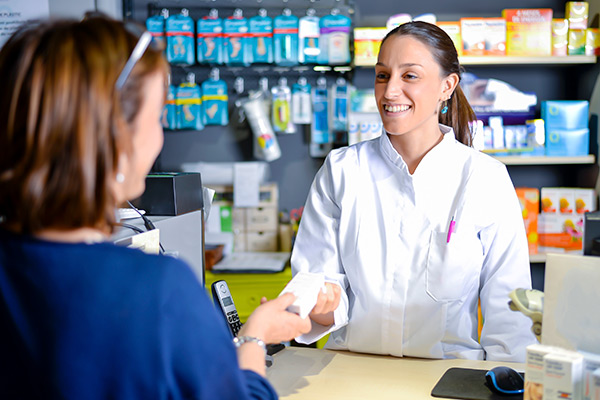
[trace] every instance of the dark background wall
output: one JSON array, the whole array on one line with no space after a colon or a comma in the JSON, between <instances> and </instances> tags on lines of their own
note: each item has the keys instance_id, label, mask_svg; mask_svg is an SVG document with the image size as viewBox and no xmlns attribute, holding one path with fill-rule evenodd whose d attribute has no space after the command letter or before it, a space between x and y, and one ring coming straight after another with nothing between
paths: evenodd
<instances>
[{"instance_id":1,"label":"dark background wall","mask_svg":"<svg viewBox=\"0 0 600 400\"><path fill-rule=\"evenodd\" d=\"M553 8L555 18L564 16L565 1L555 0L505 0L501 1L443 0L427 0L396 2L385 0L356 0L352 1L318 0L313 1L293 0L284 3L280 0L264 0L260 2L245 0L163 0L159 1L125 0L125 9L131 11L130 17L143 21L148 15L149 4L154 7L170 6L174 11L179 7L190 7L192 16L196 18L207 13L210 6L225 10L241 7L247 11L247 16L252 16L259 6L268 8L271 16L279 14L284 5L293 7L295 15L304 15L304 9L315 6L320 14L327 13L334 6L341 6L345 12L352 17L355 26L385 26L385 22L391 14L408 13L414 16L425 13L435 13L439 20L456 20L461 17L500 17L503 8ZM159 158L156 168L165 171L179 169L182 163L199 162L228 162L252 160L252 136L246 123L239 123L237 111L233 105L236 97L232 90L234 76L243 75L246 79L246 90L256 89L259 76L268 76L270 85L274 84L278 76L286 75L291 85L300 74L307 77L310 84L315 84L318 73L294 69L280 70L251 67L246 69L234 68L221 68L221 75L230 84L230 127L208 127L202 131L186 131L166 132L164 149ZM536 93L539 101L554 99L589 99L600 70L600 65L550 66L541 65L487 66L467 66L466 70L484 78L491 77L505 81L522 91ZM308 135L304 128L296 134L278 136L282 154L280 159L270 163L271 179L280 185L280 208L289 210L303 204L313 178L323 160L311 158L308 151ZM598 169L594 166L513 166L508 168L516 186L571 186L594 187ZM357 88L373 88L374 69L361 67L346 75ZM208 78L209 67L174 68L174 83L178 83L188 71L196 72L198 82ZM328 84L333 84L336 74L328 73Z\"/></svg>"}]
</instances>

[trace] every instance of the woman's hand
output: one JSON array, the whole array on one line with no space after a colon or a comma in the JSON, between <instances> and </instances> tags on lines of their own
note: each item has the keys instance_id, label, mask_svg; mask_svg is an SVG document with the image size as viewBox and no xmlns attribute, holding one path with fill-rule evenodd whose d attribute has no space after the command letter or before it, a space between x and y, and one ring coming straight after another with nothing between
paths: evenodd
<instances>
[{"instance_id":1,"label":"woman's hand","mask_svg":"<svg viewBox=\"0 0 600 400\"><path fill-rule=\"evenodd\" d=\"M326 282L323 290L319 293L316 304L309 315L309 318L321 325L328 326L334 323L333 311L339 306L341 295L341 289L339 285L327 282Z\"/></svg>"},{"instance_id":2,"label":"woman's hand","mask_svg":"<svg viewBox=\"0 0 600 400\"><path fill-rule=\"evenodd\" d=\"M311 321L307 318L302 319L296 314L286 311L286 308L294 302L295 296L291 293L287 293L277 298L267 302L264 297L261 301L262 304L252 313L238 334L240 336L253 336L258 337L266 343L277 343L290 340L298 336L311 330Z\"/></svg>"}]
</instances>

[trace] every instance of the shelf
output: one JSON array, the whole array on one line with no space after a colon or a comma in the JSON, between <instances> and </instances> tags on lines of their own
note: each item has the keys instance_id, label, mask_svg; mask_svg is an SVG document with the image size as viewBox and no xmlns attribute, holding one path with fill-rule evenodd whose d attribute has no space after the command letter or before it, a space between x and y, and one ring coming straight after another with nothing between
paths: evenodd
<instances>
[{"instance_id":1,"label":"shelf","mask_svg":"<svg viewBox=\"0 0 600 400\"><path fill-rule=\"evenodd\" d=\"M590 155L573 157L531 156L491 156L507 165L558 165L581 164L595 164L595 155Z\"/></svg>"},{"instance_id":2,"label":"shelf","mask_svg":"<svg viewBox=\"0 0 600 400\"><path fill-rule=\"evenodd\" d=\"M572 56L555 56L537 57L503 56L463 56L459 57L459 60L462 65L540 65L538 64L551 65L578 64L595 64L597 61L597 56L574 55Z\"/></svg>"}]
</instances>

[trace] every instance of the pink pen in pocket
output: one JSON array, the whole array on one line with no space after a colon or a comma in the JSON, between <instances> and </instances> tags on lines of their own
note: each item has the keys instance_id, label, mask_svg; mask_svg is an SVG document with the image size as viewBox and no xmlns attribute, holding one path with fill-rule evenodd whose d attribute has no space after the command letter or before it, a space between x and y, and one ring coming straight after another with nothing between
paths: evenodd
<instances>
[{"instance_id":1,"label":"pink pen in pocket","mask_svg":"<svg viewBox=\"0 0 600 400\"><path fill-rule=\"evenodd\" d=\"M451 238L452 233L454 232L455 226L455 221L454 216L453 216L449 224L447 238L447 243L449 243Z\"/></svg>"}]
</instances>

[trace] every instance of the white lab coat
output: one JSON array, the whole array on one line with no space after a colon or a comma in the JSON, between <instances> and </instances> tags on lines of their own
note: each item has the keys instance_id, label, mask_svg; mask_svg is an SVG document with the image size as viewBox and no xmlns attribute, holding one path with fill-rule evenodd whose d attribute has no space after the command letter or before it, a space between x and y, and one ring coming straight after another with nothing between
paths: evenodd
<instances>
[{"instance_id":1,"label":"white lab coat","mask_svg":"<svg viewBox=\"0 0 600 400\"><path fill-rule=\"evenodd\" d=\"M332 151L317 174L310 190L295 243L291 260L293 273L300 271L323 272L329 281L338 283L343 289L340 305L334 313L335 325L326 328L313 322L312 332L297 338L299 342L310 343L331 332L326 348L388 355L439 358L487 359L524 362L526 346L535 342L529 318L508 308L508 293L515 288L531 288L527 240L517 196L505 166L496 160L457 141L451 128L440 125L445 138L426 155L412 175L384 132L380 138ZM479 342L477 333L477 306L480 297L485 324ZM448 227L454 216L455 228L448 243Z\"/></svg>"}]
</instances>

